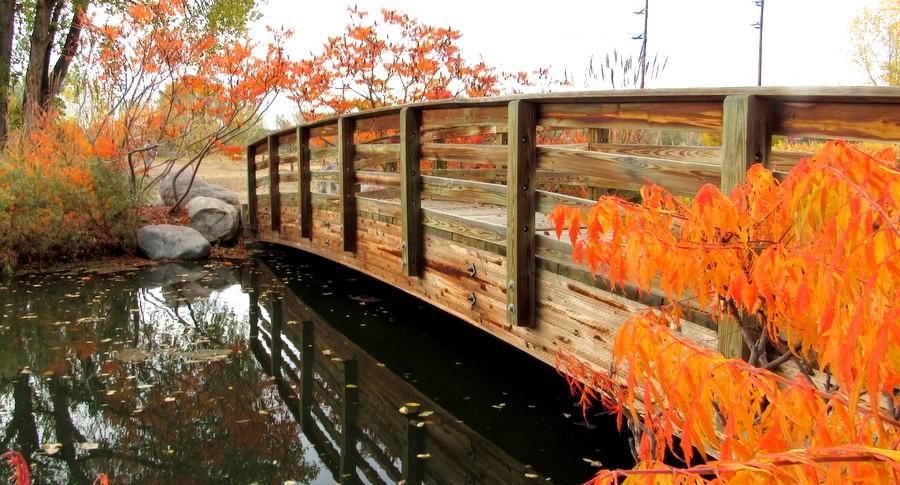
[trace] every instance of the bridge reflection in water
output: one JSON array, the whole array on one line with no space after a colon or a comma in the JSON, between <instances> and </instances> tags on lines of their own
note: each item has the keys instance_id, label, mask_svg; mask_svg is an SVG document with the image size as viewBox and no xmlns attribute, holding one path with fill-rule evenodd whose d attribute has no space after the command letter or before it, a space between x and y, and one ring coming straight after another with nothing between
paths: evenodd
<instances>
[{"instance_id":1,"label":"bridge reflection in water","mask_svg":"<svg viewBox=\"0 0 900 485\"><path fill-rule=\"evenodd\" d=\"M255 279L244 286L257 289L250 297L250 348L257 361L273 378L279 393L323 464L327 467L337 483L516 483L534 480L551 481L530 466L518 460L477 432L348 338L299 299L266 264L259 264L246 276ZM522 423L521 433L527 433L530 423ZM485 405L486 412L496 412Z\"/></svg>"}]
</instances>

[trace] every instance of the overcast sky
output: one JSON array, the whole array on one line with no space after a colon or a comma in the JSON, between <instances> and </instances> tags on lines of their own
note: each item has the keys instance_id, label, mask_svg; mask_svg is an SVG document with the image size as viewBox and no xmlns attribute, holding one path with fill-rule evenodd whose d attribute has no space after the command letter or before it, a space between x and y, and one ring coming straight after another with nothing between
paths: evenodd
<instances>
[{"instance_id":1,"label":"overcast sky","mask_svg":"<svg viewBox=\"0 0 900 485\"><path fill-rule=\"evenodd\" d=\"M549 65L558 73L565 69L574 74L576 89L584 89L583 74L592 55L600 57L614 49L637 54L641 42L630 38L642 30L642 18L632 13L643 8L643 0L559 0L552 1L444 0L361 0L346 2L331 0L267 0L259 25L284 26L294 29L295 37L289 47L293 54L301 56L318 49L328 36L340 34L348 19L346 5L353 4L376 14L381 8L398 9L433 25L452 27L462 32L461 46L468 56L481 56L489 64L511 71ZM758 20L759 9L752 0L650 0L649 51L668 58L668 67L649 87L698 87L755 85L758 33L751 25ZM875 6L878 0L766 0L763 69L763 85L864 85L864 78L852 63L848 32L851 21L864 6Z\"/></svg>"}]
</instances>

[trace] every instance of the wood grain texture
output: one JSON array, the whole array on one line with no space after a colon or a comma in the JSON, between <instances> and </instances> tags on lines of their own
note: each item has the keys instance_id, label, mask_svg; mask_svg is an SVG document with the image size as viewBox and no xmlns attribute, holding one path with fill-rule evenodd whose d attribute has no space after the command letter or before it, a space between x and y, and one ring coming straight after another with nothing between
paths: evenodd
<instances>
[{"instance_id":1,"label":"wood grain texture","mask_svg":"<svg viewBox=\"0 0 900 485\"><path fill-rule=\"evenodd\" d=\"M271 219L270 226L272 231L276 232L280 231L281 221L281 215L279 191L279 171L278 138L274 136L270 136L268 141L269 179L271 210Z\"/></svg>"},{"instance_id":2,"label":"wood grain texture","mask_svg":"<svg viewBox=\"0 0 900 485\"><path fill-rule=\"evenodd\" d=\"M895 143L900 142L900 103L843 103L823 102L813 103L783 102L772 105L773 117L773 125L772 130L774 134L797 136L819 136L863 140L874 140Z\"/></svg>"},{"instance_id":3,"label":"wood grain texture","mask_svg":"<svg viewBox=\"0 0 900 485\"><path fill-rule=\"evenodd\" d=\"M416 277L420 276L423 268L423 247L421 201L422 179L420 172L420 156L421 152L420 133L420 113L414 109L405 109L400 112L400 150L399 154L401 227L402 231L401 245L402 257L402 270L405 275Z\"/></svg>"},{"instance_id":4,"label":"wood grain texture","mask_svg":"<svg viewBox=\"0 0 900 485\"><path fill-rule=\"evenodd\" d=\"M422 208L424 226L433 227L474 239L506 246L505 245L507 235L505 226L459 216L452 213L426 208Z\"/></svg>"},{"instance_id":5,"label":"wood grain texture","mask_svg":"<svg viewBox=\"0 0 900 485\"><path fill-rule=\"evenodd\" d=\"M570 173L598 178L604 186L617 189L638 190L649 181L656 183L679 195L693 196L703 184L710 183L717 185L720 181L720 169L718 165L703 163L685 162L653 158L580 150L553 148L549 146L542 146L537 149L538 169Z\"/></svg>"},{"instance_id":6,"label":"wood grain texture","mask_svg":"<svg viewBox=\"0 0 900 485\"><path fill-rule=\"evenodd\" d=\"M340 202L341 234L341 246L343 250L351 252L355 251L356 233L356 223L354 195L355 172L353 163L354 152L353 134L354 130L352 118L341 117L338 121L338 145L339 149L338 164L338 170L340 174L339 186Z\"/></svg>"},{"instance_id":7,"label":"wood grain texture","mask_svg":"<svg viewBox=\"0 0 900 485\"><path fill-rule=\"evenodd\" d=\"M538 124L542 126L570 128L632 128L685 129L697 131L717 131L721 130L722 107L720 103L649 102L645 103L550 103L538 105Z\"/></svg>"},{"instance_id":8,"label":"wood grain texture","mask_svg":"<svg viewBox=\"0 0 900 485\"><path fill-rule=\"evenodd\" d=\"M297 142L296 146L298 163L298 192L299 196L298 205L298 222L300 237L307 239L311 238L312 201L311 196L310 150L309 143L310 138L309 133L309 129L304 127L298 127L295 134Z\"/></svg>"},{"instance_id":9,"label":"wood grain texture","mask_svg":"<svg viewBox=\"0 0 900 485\"><path fill-rule=\"evenodd\" d=\"M354 121L357 132L398 130L400 125L399 112L388 112L390 113L375 116L363 117L356 117Z\"/></svg>"},{"instance_id":10,"label":"wood grain texture","mask_svg":"<svg viewBox=\"0 0 900 485\"><path fill-rule=\"evenodd\" d=\"M759 163L769 167L772 130L772 114L770 102L760 97L748 95L728 96L724 102L723 153L721 188L724 193L730 193L733 188L745 181L747 171L752 164ZM730 319L723 319L718 328L718 348L728 358L748 357L750 351L743 340L740 323Z\"/></svg>"},{"instance_id":11,"label":"wood grain texture","mask_svg":"<svg viewBox=\"0 0 900 485\"><path fill-rule=\"evenodd\" d=\"M509 130L507 190L507 321L512 325L532 328L535 324L535 291L536 281L535 258L535 178L537 167L536 133L537 111L534 104L521 101L514 101L509 103Z\"/></svg>"},{"instance_id":12,"label":"wood grain texture","mask_svg":"<svg viewBox=\"0 0 900 485\"><path fill-rule=\"evenodd\" d=\"M430 176L422 176L422 197L440 200L450 200L465 201L476 203L494 204L500 206L507 206L507 193L505 185Z\"/></svg>"},{"instance_id":13,"label":"wood grain texture","mask_svg":"<svg viewBox=\"0 0 900 485\"><path fill-rule=\"evenodd\" d=\"M614 154L628 155L651 158L711 164L721 164L721 149L716 147L672 146L648 145L635 145L600 143L590 143L588 150Z\"/></svg>"},{"instance_id":14,"label":"wood grain texture","mask_svg":"<svg viewBox=\"0 0 900 485\"><path fill-rule=\"evenodd\" d=\"M479 145L432 143L423 143L421 149L421 158L429 160L437 160L447 162L454 162L503 165L507 164L507 150L505 146L499 145Z\"/></svg>"},{"instance_id":15,"label":"wood grain texture","mask_svg":"<svg viewBox=\"0 0 900 485\"><path fill-rule=\"evenodd\" d=\"M453 108L426 110L422 112L421 128L423 132L450 128L471 126L475 125L506 129L507 125L507 111L505 106L487 107Z\"/></svg>"},{"instance_id":16,"label":"wood grain texture","mask_svg":"<svg viewBox=\"0 0 900 485\"><path fill-rule=\"evenodd\" d=\"M246 153L248 190L248 228L251 235L256 236L258 224L257 218L258 216L257 199L256 170L256 148L252 145L247 147Z\"/></svg>"}]
</instances>

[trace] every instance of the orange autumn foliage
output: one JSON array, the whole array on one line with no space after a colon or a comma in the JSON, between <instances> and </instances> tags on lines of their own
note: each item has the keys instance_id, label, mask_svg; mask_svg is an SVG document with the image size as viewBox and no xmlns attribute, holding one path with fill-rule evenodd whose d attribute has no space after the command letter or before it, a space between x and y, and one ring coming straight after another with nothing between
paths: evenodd
<instances>
[{"instance_id":1,"label":"orange autumn foliage","mask_svg":"<svg viewBox=\"0 0 900 485\"><path fill-rule=\"evenodd\" d=\"M341 35L330 37L319 53L293 64L288 98L296 104L302 119L312 119L328 115L414 102L459 97L476 97L497 95L503 92L520 92L526 89L548 89L569 84L568 79L559 80L550 75L550 68L539 68L532 72L504 72L480 60L468 59L458 45L463 33L452 28L430 25L399 11L384 9L373 20L369 13L356 7L349 7L349 23Z\"/></svg>"},{"instance_id":2,"label":"orange autumn foliage","mask_svg":"<svg viewBox=\"0 0 900 485\"><path fill-rule=\"evenodd\" d=\"M28 485L31 483L30 478L30 469L25 459L20 453L13 451L9 451L0 455L0 460L6 460L9 467L12 468L12 475L8 478L14 485Z\"/></svg>"},{"instance_id":3,"label":"orange autumn foliage","mask_svg":"<svg viewBox=\"0 0 900 485\"><path fill-rule=\"evenodd\" d=\"M559 206L552 215L558 236L568 230L575 259L608 276L614 286L633 285L641 291L661 290L673 304L628 318L615 337L613 372L601 372L563 354L560 364L586 403L604 394L603 404L641 426L640 461L635 470L599 473L596 484L650 480L667 483L765 483L771 480L816 483L874 482L895 480L900 471L900 257L900 177L894 152L886 149L870 154L842 142L830 142L813 157L802 160L781 183L761 165L752 167L745 183L726 196L713 186L703 186L690 204L655 185L645 186L641 205L603 196L590 210ZM691 341L679 333L684 304L709 311L718 323L727 318L743 321L744 340L751 349L749 361L725 358L707 342ZM667 449L689 464L705 462L676 472L661 462Z\"/></svg>"},{"instance_id":4,"label":"orange autumn foliage","mask_svg":"<svg viewBox=\"0 0 900 485\"><path fill-rule=\"evenodd\" d=\"M71 258L121 251L131 240L134 199L124 178L125 168L122 164L97 158L103 147L92 144L79 126L70 120L56 118L51 112L37 119L35 129L29 132L19 130L12 133L0 158L0 237L0 269L11 272L19 263Z\"/></svg>"}]
</instances>

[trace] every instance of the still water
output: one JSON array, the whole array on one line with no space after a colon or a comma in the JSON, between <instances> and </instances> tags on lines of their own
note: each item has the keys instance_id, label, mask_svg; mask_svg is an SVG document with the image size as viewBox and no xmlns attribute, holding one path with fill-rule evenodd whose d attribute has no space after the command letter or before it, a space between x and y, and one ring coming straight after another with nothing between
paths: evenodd
<instances>
[{"instance_id":1,"label":"still water","mask_svg":"<svg viewBox=\"0 0 900 485\"><path fill-rule=\"evenodd\" d=\"M626 444L610 416L591 413L585 422L563 379L554 370L486 334L385 285L327 261L297 252L271 249L244 263L166 264L121 272L78 271L25 276L0 284L0 451L19 450L32 464L33 483L90 483L102 472L114 483L395 483L405 479L410 483L579 483L591 478L598 463L611 467L631 466Z\"/></svg>"}]
</instances>

